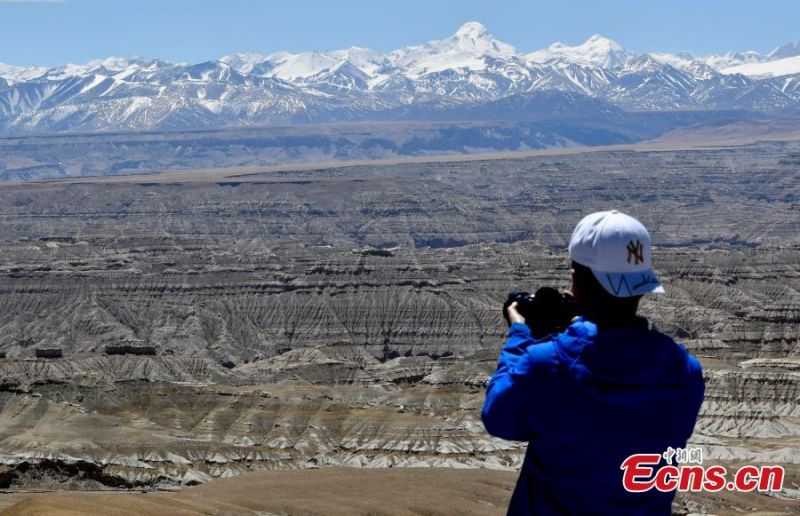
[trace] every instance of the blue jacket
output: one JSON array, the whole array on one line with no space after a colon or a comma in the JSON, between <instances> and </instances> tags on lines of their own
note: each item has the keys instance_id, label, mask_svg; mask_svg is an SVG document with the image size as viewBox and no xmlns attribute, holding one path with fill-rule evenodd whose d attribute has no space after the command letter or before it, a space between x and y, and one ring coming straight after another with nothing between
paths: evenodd
<instances>
[{"instance_id":1,"label":"blue jacket","mask_svg":"<svg viewBox=\"0 0 800 516\"><path fill-rule=\"evenodd\" d=\"M508 514L670 515L674 492L662 493L654 489L644 493L629 493L623 489L621 463L630 455L637 453L662 453L669 447L684 447L693 429L705 393L700 363L667 335L648 329L647 321L640 318L638 328L598 329L595 324L580 318L564 332L540 343L534 341L527 326L519 323L511 325L508 340L502 349L497 370L488 384L482 418L488 433L504 439L530 441Z\"/></svg>"}]
</instances>

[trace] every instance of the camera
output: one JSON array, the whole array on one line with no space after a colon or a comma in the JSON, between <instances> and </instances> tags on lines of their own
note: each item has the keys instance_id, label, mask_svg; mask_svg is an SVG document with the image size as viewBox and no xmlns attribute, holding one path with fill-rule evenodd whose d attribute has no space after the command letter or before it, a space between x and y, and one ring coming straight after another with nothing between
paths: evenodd
<instances>
[{"instance_id":1,"label":"camera","mask_svg":"<svg viewBox=\"0 0 800 516\"><path fill-rule=\"evenodd\" d=\"M574 298L569 294L560 292L550 287L541 287L533 294L526 292L510 292L503 306L503 314L506 322L510 324L507 308L513 303L517 303L516 309L525 320L535 338L541 338L551 334L560 332L570 325L573 318L579 314Z\"/></svg>"}]
</instances>

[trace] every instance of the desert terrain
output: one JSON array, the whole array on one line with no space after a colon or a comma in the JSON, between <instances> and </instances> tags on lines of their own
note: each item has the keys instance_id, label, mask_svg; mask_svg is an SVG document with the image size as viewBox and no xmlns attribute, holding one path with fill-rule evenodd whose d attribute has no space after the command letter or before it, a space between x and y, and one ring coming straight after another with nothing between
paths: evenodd
<instances>
[{"instance_id":1,"label":"desert terrain","mask_svg":"<svg viewBox=\"0 0 800 516\"><path fill-rule=\"evenodd\" d=\"M3 185L0 191L0 426L0 500L10 515L48 512L184 513L503 513L525 446L488 437L479 421L484 385L493 371L505 328L499 309L508 290L568 286L567 240L584 213L613 207L637 215L653 234L656 266L668 293L645 300L643 311L659 328L684 343L704 364L708 393L691 443L703 448L706 459L732 466L745 463L782 464L787 470L783 493L694 494L676 499L675 513L793 513L800 500L800 142L776 140L721 147L651 146L477 157L293 167L245 167Z\"/></svg>"}]
</instances>

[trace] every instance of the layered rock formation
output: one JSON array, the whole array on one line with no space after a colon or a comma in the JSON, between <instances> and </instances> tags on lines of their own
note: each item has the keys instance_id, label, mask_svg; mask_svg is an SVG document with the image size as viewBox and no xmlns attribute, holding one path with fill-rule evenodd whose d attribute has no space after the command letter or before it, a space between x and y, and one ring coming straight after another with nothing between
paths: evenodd
<instances>
[{"instance_id":1,"label":"layered rock formation","mask_svg":"<svg viewBox=\"0 0 800 516\"><path fill-rule=\"evenodd\" d=\"M0 190L0 352L0 463L0 483L12 487L174 487L255 470L339 466L380 467L418 465L515 469L524 446L489 438L479 420L484 384L493 370L504 327L498 310L507 291L569 284L565 240L583 212L614 206L637 215L651 228L657 246L655 262L669 293L644 301L643 310L659 328L685 342L706 366L707 396L693 441L711 460L776 463L787 467L786 497L797 497L800 465L800 183L790 157L798 152L795 143L768 143L742 148L651 153L615 152L459 163L420 164L267 174L257 172L191 183L147 182L29 184ZM714 505L733 510L759 506L759 494ZM37 350L59 350L64 357L36 358Z\"/></svg>"}]
</instances>

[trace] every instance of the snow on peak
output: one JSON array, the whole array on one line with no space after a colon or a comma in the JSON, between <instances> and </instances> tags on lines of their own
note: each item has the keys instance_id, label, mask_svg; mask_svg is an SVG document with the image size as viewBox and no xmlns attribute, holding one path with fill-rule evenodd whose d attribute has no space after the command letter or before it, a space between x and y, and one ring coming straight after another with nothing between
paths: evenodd
<instances>
[{"instance_id":1,"label":"snow on peak","mask_svg":"<svg viewBox=\"0 0 800 516\"><path fill-rule=\"evenodd\" d=\"M489 35L485 26L479 22L473 21L465 23L456 31L455 36L461 38L478 38Z\"/></svg>"},{"instance_id":2,"label":"snow on peak","mask_svg":"<svg viewBox=\"0 0 800 516\"><path fill-rule=\"evenodd\" d=\"M626 61L619 69L621 73L634 73L653 72L664 68L664 63L656 59L652 56L648 54L641 54Z\"/></svg>"},{"instance_id":3,"label":"snow on peak","mask_svg":"<svg viewBox=\"0 0 800 516\"><path fill-rule=\"evenodd\" d=\"M0 78L6 79L12 82L25 81L31 80L45 75L48 72L46 68L34 66L26 67L17 66L0 63Z\"/></svg>"},{"instance_id":4,"label":"snow on peak","mask_svg":"<svg viewBox=\"0 0 800 516\"><path fill-rule=\"evenodd\" d=\"M800 41L794 41L796 42L789 43L773 50L767 57L772 60L781 59L791 57L800 56Z\"/></svg>"},{"instance_id":5,"label":"snow on peak","mask_svg":"<svg viewBox=\"0 0 800 516\"><path fill-rule=\"evenodd\" d=\"M765 61L765 58L756 51L748 51L743 53L737 52L730 52L721 55L713 54L702 59L702 62L715 69L719 70L749 63L759 63Z\"/></svg>"},{"instance_id":6,"label":"snow on peak","mask_svg":"<svg viewBox=\"0 0 800 516\"><path fill-rule=\"evenodd\" d=\"M306 52L295 54L284 52L279 52L266 56L259 54L241 53L225 56L219 59L241 73L258 75L277 78L291 82L296 81L304 81L327 71L331 71L347 64L372 77L386 64L386 56L370 49L355 46L348 49L325 52Z\"/></svg>"},{"instance_id":7,"label":"snow on peak","mask_svg":"<svg viewBox=\"0 0 800 516\"><path fill-rule=\"evenodd\" d=\"M284 55L279 59L274 62L275 66L270 75L291 82L307 78L315 75L336 65L339 60L332 56L325 53L315 52L304 52L306 53Z\"/></svg>"},{"instance_id":8,"label":"snow on peak","mask_svg":"<svg viewBox=\"0 0 800 516\"><path fill-rule=\"evenodd\" d=\"M235 54L223 56L219 61L227 64L236 70L242 73L251 73L257 65L267 60L267 57L256 53L237 53Z\"/></svg>"},{"instance_id":9,"label":"snow on peak","mask_svg":"<svg viewBox=\"0 0 800 516\"><path fill-rule=\"evenodd\" d=\"M600 34L594 34L583 43L580 47L600 47L608 49L623 50L623 48L620 44L615 41Z\"/></svg>"},{"instance_id":10,"label":"snow on peak","mask_svg":"<svg viewBox=\"0 0 800 516\"><path fill-rule=\"evenodd\" d=\"M631 56L620 44L615 41L598 34L594 34L586 42L581 45L574 47L573 51L590 64L598 65L606 67L612 67L625 63Z\"/></svg>"},{"instance_id":11,"label":"snow on peak","mask_svg":"<svg viewBox=\"0 0 800 516\"><path fill-rule=\"evenodd\" d=\"M379 69L387 64L387 59L385 55L379 52L366 48L354 46L348 49L330 52L329 55L350 63L351 65L372 77L377 74Z\"/></svg>"},{"instance_id":12,"label":"snow on peak","mask_svg":"<svg viewBox=\"0 0 800 516\"><path fill-rule=\"evenodd\" d=\"M758 78L780 77L782 76L800 74L800 55L775 60L762 62L751 62L725 68L718 70L723 74L740 74L751 77Z\"/></svg>"},{"instance_id":13,"label":"snow on peak","mask_svg":"<svg viewBox=\"0 0 800 516\"><path fill-rule=\"evenodd\" d=\"M489 33L483 25L477 22L468 22L460 27L455 34L445 39L429 41L421 45L412 46L396 50L389 55L390 62L397 67L407 69L409 77L417 77L429 73L440 72L446 70L465 70L480 71L485 70L487 66L487 58L514 59L518 54L513 46L496 39Z\"/></svg>"},{"instance_id":14,"label":"snow on peak","mask_svg":"<svg viewBox=\"0 0 800 516\"><path fill-rule=\"evenodd\" d=\"M114 76L118 78L130 75L141 70L153 70L171 64L157 59L148 61L137 57L127 58L113 56L103 59L98 59L89 61L83 64L76 64L68 63L62 66L53 68L47 70L46 75L48 79L59 80L68 77L84 77L97 74L105 76Z\"/></svg>"},{"instance_id":15,"label":"snow on peak","mask_svg":"<svg viewBox=\"0 0 800 516\"><path fill-rule=\"evenodd\" d=\"M571 46L558 42L543 50L536 51L526 56L527 60L531 62L542 62L557 60L588 66L599 66L608 68L624 64L633 56L617 42L599 34L595 34L578 46Z\"/></svg>"},{"instance_id":16,"label":"snow on peak","mask_svg":"<svg viewBox=\"0 0 800 516\"><path fill-rule=\"evenodd\" d=\"M657 62L665 64L699 79L712 79L716 73L714 69L705 62L688 52L680 52L676 54L656 52L650 52L648 55Z\"/></svg>"},{"instance_id":17,"label":"snow on peak","mask_svg":"<svg viewBox=\"0 0 800 516\"><path fill-rule=\"evenodd\" d=\"M86 63L86 67L92 69L101 67L111 71L122 71L134 64L140 64L143 62L135 57L130 59L116 56L111 56L104 59L93 60Z\"/></svg>"},{"instance_id":18,"label":"snow on peak","mask_svg":"<svg viewBox=\"0 0 800 516\"><path fill-rule=\"evenodd\" d=\"M452 48L457 48L462 51L472 53L478 56L509 57L517 54L516 49L510 45L495 39L481 23L477 22L469 22L462 25L453 36L442 41L443 44Z\"/></svg>"},{"instance_id":19,"label":"snow on peak","mask_svg":"<svg viewBox=\"0 0 800 516\"><path fill-rule=\"evenodd\" d=\"M680 70L687 70L697 62L695 57L688 53L683 52L683 53L674 54L658 52L650 52L648 55L655 60L661 63L666 64Z\"/></svg>"}]
</instances>

